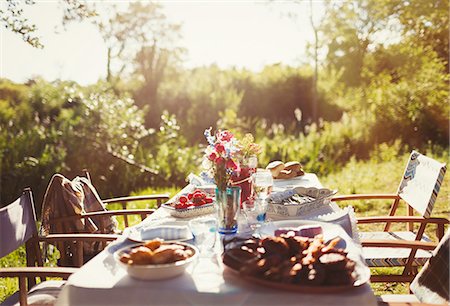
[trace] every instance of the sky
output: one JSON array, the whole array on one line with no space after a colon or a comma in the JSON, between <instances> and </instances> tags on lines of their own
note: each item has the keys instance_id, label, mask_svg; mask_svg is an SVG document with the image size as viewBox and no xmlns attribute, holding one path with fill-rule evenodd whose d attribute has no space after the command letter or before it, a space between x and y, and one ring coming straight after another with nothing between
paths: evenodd
<instances>
[{"instance_id":1,"label":"sky","mask_svg":"<svg viewBox=\"0 0 450 306\"><path fill-rule=\"evenodd\" d=\"M182 1L160 1L168 20L182 24L182 39L179 44L188 50L183 65L187 68L215 64L222 68L238 67L250 69L254 71L260 70L266 65L277 63L292 65L299 65L310 60L306 56L306 44L313 41L313 33L309 21L310 3L306 0L295 3L291 1L195 1L186 0ZM7 78L17 82L24 82L30 78L40 76L51 82L56 79L73 80L83 85L94 83L106 75L106 47L96 27L88 21L69 24L65 30L61 29L60 23L61 9L56 0L37 0L35 5L26 8L25 15L38 27L41 40L45 46L43 49L36 49L23 42L20 36L0 27L0 77ZM323 13L323 4L321 0L313 0L313 11L315 20L319 20ZM128 1L99 1L98 13L102 15L102 7L118 3L122 4Z\"/></svg>"}]
</instances>

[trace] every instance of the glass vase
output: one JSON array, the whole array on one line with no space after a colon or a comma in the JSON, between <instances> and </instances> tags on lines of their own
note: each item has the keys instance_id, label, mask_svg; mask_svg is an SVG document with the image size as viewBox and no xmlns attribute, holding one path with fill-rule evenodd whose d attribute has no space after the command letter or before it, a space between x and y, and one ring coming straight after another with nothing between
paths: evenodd
<instances>
[{"instance_id":1,"label":"glass vase","mask_svg":"<svg viewBox=\"0 0 450 306\"><path fill-rule=\"evenodd\" d=\"M223 190L216 188L215 192L216 196L217 209L218 229L219 234L233 234L237 232L238 226L238 219L240 207L240 203L241 189L239 186L227 186L225 190Z\"/></svg>"}]
</instances>

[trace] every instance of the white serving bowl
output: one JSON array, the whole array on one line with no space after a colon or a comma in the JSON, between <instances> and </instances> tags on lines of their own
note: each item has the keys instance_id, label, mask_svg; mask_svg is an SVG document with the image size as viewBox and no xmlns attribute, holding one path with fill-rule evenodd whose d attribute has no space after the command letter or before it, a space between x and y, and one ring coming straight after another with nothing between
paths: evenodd
<instances>
[{"instance_id":1,"label":"white serving bowl","mask_svg":"<svg viewBox=\"0 0 450 306\"><path fill-rule=\"evenodd\" d=\"M123 248L119 250L114 253L114 258L119 265L125 269L130 276L137 279L146 280L158 280L170 278L178 276L184 273L187 267L194 261L198 258L199 250L194 246L186 243L180 242L165 242L162 244L177 244L185 246L187 249L191 249L193 252L192 256L184 260L177 261L173 263L165 264L137 265L133 265L121 262L119 257L124 253L128 253L133 248L134 248L139 246L143 244L137 244Z\"/></svg>"},{"instance_id":2,"label":"white serving bowl","mask_svg":"<svg viewBox=\"0 0 450 306\"><path fill-rule=\"evenodd\" d=\"M272 195L271 196L276 200L268 202L267 215L274 220L285 219L298 219L309 215L313 213L322 214L329 213L334 211L334 204L331 203L331 197L338 191L325 188L317 188L311 187L307 188L303 187L297 187ZM299 204L292 203L286 204L285 199L290 197L295 194L311 197L310 202L298 203Z\"/></svg>"},{"instance_id":3,"label":"white serving bowl","mask_svg":"<svg viewBox=\"0 0 450 306\"><path fill-rule=\"evenodd\" d=\"M167 210L171 216L179 218L189 218L204 215L213 213L215 210L214 206L214 202L212 203L206 204L199 206L192 206L188 208L180 209L175 209L174 207L169 204L162 204L161 207Z\"/></svg>"}]
</instances>

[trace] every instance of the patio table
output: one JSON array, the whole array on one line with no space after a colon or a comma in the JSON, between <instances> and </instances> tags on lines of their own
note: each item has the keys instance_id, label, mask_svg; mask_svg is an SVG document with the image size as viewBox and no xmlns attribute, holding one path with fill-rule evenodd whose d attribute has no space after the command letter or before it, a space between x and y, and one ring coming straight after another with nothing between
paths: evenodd
<instances>
[{"instance_id":1,"label":"patio table","mask_svg":"<svg viewBox=\"0 0 450 306\"><path fill-rule=\"evenodd\" d=\"M223 265L221 257L221 244L216 244L217 248L214 253L200 254L200 258L187 269L185 274L171 279L154 281L145 281L134 279L128 276L125 270L116 263L113 257L113 252L129 243L124 235L109 246L70 277L58 298L56 305L192 305L334 305L377 305L376 298L368 283L359 287L338 293L328 294L310 294L282 291L253 284L242 279ZM160 208L153 214L138 225L141 226L150 225L158 220L177 221L184 225L187 220L171 217L167 210Z\"/></svg>"}]
</instances>

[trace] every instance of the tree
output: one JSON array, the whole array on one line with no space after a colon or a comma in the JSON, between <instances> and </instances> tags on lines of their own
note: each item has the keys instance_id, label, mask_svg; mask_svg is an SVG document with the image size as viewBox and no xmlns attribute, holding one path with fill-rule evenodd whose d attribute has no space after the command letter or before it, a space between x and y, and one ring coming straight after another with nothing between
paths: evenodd
<instances>
[{"instance_id":1,"label":"tree","mask_svg":"<svg viewBox=\"0 0 450 306\"><path fill-rule=\"evenodd\" d=\"M18 1L20 0L5 0L0 7L0 22L6 28L19 35L22 36L23 40L32 46L38 48L42 48L44 47L38 36L38 30L37 26L29 21L24 14L24 7L33 5L37 2L33 0ZM81 2L80 0L58 0L63 10L62 24L65 25L72 21L80 21L97 15L94 9L87 5L86 1Z\"/></svg>"},{"instance_id":2,"label":"tree","mask_svg":"<svg viewBox=\"0 0 450 306\"><path fill-rule=\"evenodd\" d=\"M163 108L158 101L158 89L167 72L178 63L184 50L176 45L177 41L181 38L180 25L169 22L163 13L161 5L150 2L148 3L132 2L126 11L120 11L113 7L113 16L107 21L99 24L99 28L107 45L108 50L107 73L107 80L114 84L129 69L128 73L134 75L139 81L139 87L135 94L136 103L142 108L147 108L146 122L147 126L157 126ZM131 58L133 66L128 65Z\"/></svg>"}]
</instances>

